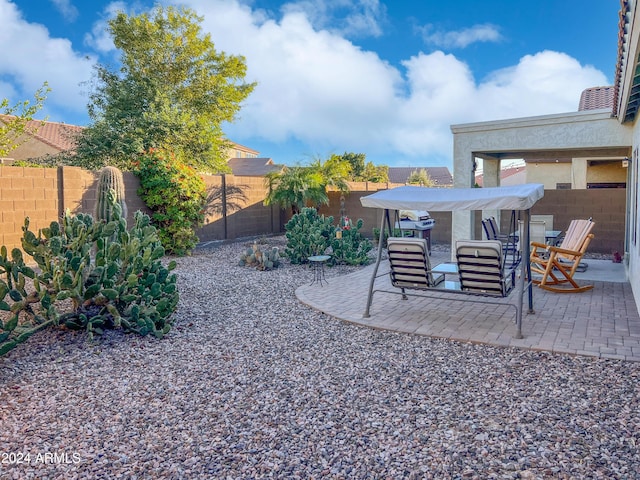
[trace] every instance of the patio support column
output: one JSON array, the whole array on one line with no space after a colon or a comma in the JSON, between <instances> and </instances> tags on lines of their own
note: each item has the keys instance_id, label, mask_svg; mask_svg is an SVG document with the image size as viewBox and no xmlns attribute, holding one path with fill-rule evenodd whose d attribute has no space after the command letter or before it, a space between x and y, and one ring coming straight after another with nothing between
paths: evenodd
<instances>
[{"instance_id":1,"label":"patio support column","mask_svg":"<svg viewBox=\"0 0 640 480\"><path fill-rule=\"evenodd\" d=\"M588 158L572 158L571 171L572 189L587 189L587 176Z\"/></svg>"},{"instance_id":2,"label":"patio support column","mask_svg":"<svg viewBox=\"0 0 640 480\"><path fill-rule=\"evenodd\" d=\"M469 148L461 142L456 141L454 136L454 156L453 160L454 172L453 176L455 188L471 188L475 182L475 155ZM473 239L474 212L458 210L452 212L451 260L455 262L455 242L459 239Z\"/></svg>"},{"instance_id":3,"label":"patio support column","mask_svg":"<svg viewBox=\"0 0 640 480\"><path fill-rule=\"evenodd\" d=\"M500 166L501 162L499 159L486 156L483 156L483 187L496 187L500 186ZM501 224L500 210L494 209L487 209L482 211L482 218L494 217L499 225Z\"/></svg>"}]
</instances>

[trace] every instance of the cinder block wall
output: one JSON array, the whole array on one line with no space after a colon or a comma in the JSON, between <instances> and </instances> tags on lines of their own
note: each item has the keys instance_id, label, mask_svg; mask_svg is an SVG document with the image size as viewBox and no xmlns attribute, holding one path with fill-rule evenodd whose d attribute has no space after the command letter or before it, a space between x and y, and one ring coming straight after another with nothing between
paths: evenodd
<instances>
[{"instance_id":1,"label":"cinder block wall","mask_svg":"<svg viewBox=\"0 0 640 480\"><path fill-rule=\"evenodd\" d=\"M30 217L30 230L35 231L48 226L51 221L58 218L59 210L58 185L59 181L57 169L48 169L0 166L0 245L6 245L10 251L14 247L19 245L25 218Z\"/></svg>"},{"instance_id":2,"label":"cinder block wall","mask_svg":"<svg viewBox=\"0 0 640 480\"><path fill-rule=\"evenodd\" d=\"M626 189L588 189L584 190L546 190L544 196L531 210L531 214L554 214L554 230L566 230L572 219L586 219L591 217L595 223L593 232L595 236L590 245L588 251L601 253L624 252L624 244L626 213Z\"/></svg>"},{"instance_id":3,"label":"cinder block wall","mask_svg":"<svg viewBox=\"0 0 640 480\"><path fill-rule=\"evenodd\" d=\"M404 185L405 184L376 184L361 182L358 183L354 182L350 184L352 190L345 196L345 207L346 215L354 222L360 218L363 220L363 227L361 233L368 238L372 238L373 234L373 228L379 228L382 220L382 211L378 209L368 208L362 207L360 199L364 196L374 193L378 190ZM431 239L432 243L451 243L452 216L451 212L436 212L430 211L429 214L437 222L431 232ZM329 205L320 207L319 212L326 215L331 215L337 220L340 215L340 192L329 192Z\"/></svg>"},{"instance_id":4,"label":"cinder block wall","mask_svg":"<svg viewBox=\"0 0 640 480\"><path fill-rule=\"evenodd\" d=\"M35 232L60 219L67 208L73 213L94 213L98 172L88 171L77 167L35 168L0 166L0 245L5 245L9 250L19 246L25 217L30 217L30 229ZM263 177L235 177L231 175L204 176L212 200L203 227L196 232L201 241L219 240L266 234L279 233L284 230L284 213L278 206L264 206L263 201L267 194ZM136 176L129 172L123 172L128 213L127 222L132 225L135 212L140 210L148 214L152 214L138 195L139 182ZM223 197L227 201L226 216L222 204Z\"/></svg>"},{"instance_id":5,"label":"cinder block wall","mask_svg":"<svg viewBox=\"0 0 640 480\"><path fill-rule=\"evenodd\" d=\"M0 245L6 245L9 249L19 246L25 216L29 216L32 232L48 226L51 221L58 220L68 207L73 213L83 212L92 213L94 208L97 173L75 167L39 168L0 166ZM267 193L263 177L236 177L232 175L215 175L203 177L212 196L204 226L196 232L201 241L228 239L283 232L291 213L276 206L266 206L262 203ZM585 190L547 190L544 197L531 210L532 214L554 214L554 229L564 230L574 218L592 218L596 222L595 237L588 250L592 252L607 253L624 251L626 189L589 189ZM345 196L346 215L354 220L362 218L364 222L362 233L372 238L373 228L380 226L381 210L361 207L360 198L380 189L393 188L398 184L351 183L351 192ZM128 222L133 223L133 214L138 210L151 214L137 194L140 182L132 173L124 172L127 205L129 213ZM437 222L432 232L432 243L449 243L451 239L451 212L429 212ZM320 212L338 219L340 212L340 193L333 191L329 193L330 205L321 207ZM502 212L503 230L508 227L510 212ZM477 235L481 235L481 214L477 214ZM222 203L226 199L226 217Z\"/></svg>"},{"instance_id":6,"label":"cinder block wall","mask_svg":"<svg viewBox=\"0 0 640 480\"><path fill-rule=\"evenodd\" d=\"M203 176L208 189L210 201L208 207L204 226L196 232L201 242L226 239L232 239L266 234L281 233L284 229L284 213L278 206L265 206L263 202L267 195L263 177L252 177L227 175ZM224 206L226 201L226 210Z\"/></svg>"}]
</instances>

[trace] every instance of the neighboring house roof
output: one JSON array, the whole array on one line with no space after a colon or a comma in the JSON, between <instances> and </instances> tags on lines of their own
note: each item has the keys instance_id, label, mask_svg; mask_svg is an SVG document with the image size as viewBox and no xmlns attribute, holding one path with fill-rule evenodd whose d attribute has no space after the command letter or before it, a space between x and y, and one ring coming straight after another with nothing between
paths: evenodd
<instances>
[{"instance_id":1,"label":"neighboring house roof","mask_svg":"<svg viewBox=\"0 0 640 480\"><path fill-rule=\"evenodd\" d=\"M628 0L620 0L621 8L619 12L618 31L617 59L615 71L613 102L613 116L618 116L621 107L620 103L621 99L620 96L624 81L624 74L627 68L628 58L627 54L629 49L628 38L629 24L630 6Z\"/></svg>"},{"instance_id":2,"label":"neighboring house roof","mask_svg":"<svg viewBox=\"0 0 640 480\"><path fill-rule=\"evenodd\" d=\"M581 94L578 111L581 111L597 109L605 109L613 110L614 94L614 86L602 86L600 87L594 87L585 89Z\"/></svg>"},{"instance_id":3,"label":"neighboring house roof","mask_svg":"<svg viewBox=\"0 0 640 480\"><path fill-rule=\"evenodd\" d=\"M448 168L446 167L389 167L388 172L389 183L399 183L403 184L406 183L409 177L414 171L418 171L424 169L432 180L438 185L443 186L451 186L453 183L453 178Z\"/></svg>"},{"instance_id":4,"label":"neighboring house roof","mask_svg":"<svg viewBox=\"0 0 640 480\"><path fill-rule=\"evenodd\" d=\"M273 171L279 170L284 166L275 164L271 158L246 158L232 158L228 160L227 165L231 168L233 175L240 176L261 176Z\"/></svg>"},{"instance_id":5,"label":"neighboring house roof","mask_svg":"<svg viewBox=\"0 0 640 480\"><path fill-rule=\"evenodd\" d=\"M74 135L84 129L84 127L76 126L63 123L35 120L31 120L26 123L25 132L32 137L40 141L61 152L72 150L75 146ZM7 120L15 117L7 115L0 115L0 121Z\"/></svg>"},{"instance_id":6,"label":"neighboring house roof","mask_svg":"<svg viewBox=\"0 0 640 480\"><path fill-rule=\"evenodd\" d=\"M522 184L526 183L526 167L523 165L519 165L517 166L512 166L505 168L501 169L500 174L500 185L505 186ZM475 176L475 181L479 186L483 186L483 174L479 174Z\"/></svg>"}]
</instances>

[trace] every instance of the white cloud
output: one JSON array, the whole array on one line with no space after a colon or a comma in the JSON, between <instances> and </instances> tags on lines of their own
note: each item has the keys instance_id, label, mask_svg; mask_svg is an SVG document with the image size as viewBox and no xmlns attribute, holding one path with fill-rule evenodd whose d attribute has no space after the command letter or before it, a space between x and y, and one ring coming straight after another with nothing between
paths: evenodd
<instances>
[{"instance_id":1,"label":"white cloud","mask_svg":"<svg viewBox=\"0 0 640 480\"><path fill-rule=\"evenodd\" d=\"M225 129L230 138L250 147L255 144L269 145L260 152L278 162L300 160L303 155L350 151L366 153L368 159L390 164L450 164L452 152L451 124L565 112L577 110L580 94L585 88L608 84L605 75L592 67L582 65L567 54L545 51L522 57L517 65L496 71L480 82L475 78L468 65L455 56L441 52L417 53L397 66L391 65L373 52L364 50L340 34L316 27L305 10L290 10L280 14L254 9L235 0L182 0L204 18L202 28L211 34L218 50L247 57L247 82L257 81L258 85L241 110L237 122ZM25 22L12 2L0 0L0 44L13 45L12 49L0 49L0 98L27 100L46 79L54 89L46 103L53 112L67 108L67 122L72 114L86 111L86 102L78 83L91 78L92 61L87 61L65 39L53 39L43 26ZM305 149L294 159L280 156L290 139ZM92 46L107 53L113 47L94 34ZM114 2L105 13L105 19L125 5Z\"/></svg>"},{"instance_id":2,"label":"white cloud","mask_svg":"<svg viewBox=\"0 0 640 480\"><path fill-rule=\"evenodd\" d=\"M607 80L604 74L591 66L582 66L578 61L564 53L549 51L545 51L522 57L516 66L496 71L483 84L479 85L477 95L484 108L489 110L494 118L511 118L514 111L520 116L557 113L569 111L577 111L581 92L586 88L607 85Z\"/></svg>"},{"instance_id":3,"label":"white cloud","mask_svg":"<svg viewBox=\"0 0 640 480\"><path fill-rule=\"evenodd\" d=\"M502 40L502 36L499 31L495 26L489 24L477 25L461 30L444 32L438 31L434 31L434 26L429 24L419 28L418 29L425 43L444 48L465 48L473 43L482 42L498 42Z\"/></svg>"},{"instance_id":4,"label":"white cloud","mask_svg":"<svg viewBox=\"0 0 640 480\"><path fill-rule=\"evenodd\" d=\"M108 4L104 9L101 15L101 19L93 24L91 31L86 33L84 40L85 44L93 48L98 52L105 54L116 51L108 29L108 21L116 16L120 12L128 12L133 8L141 11L141 7L137 6L129 8L124 1L115 1Z\"/></svg>"},{"instance_id":5,"label":"white cloud","mask_svg":"<svg viewBox=\"0 0 640 480\"><path fill-rule=\"evenodd\" d=\"M340 35L315 28L304 11L286 11L279 19L252 12L249 7L228 1L190 0L185 2L205 17L204 28L211 33L217 48L229 53L245 55L248 66L248 81L259 81L258 86L240 113L240 120L228 129L228 134L237 141L251 143L251 139L269 139L277 143L293 138L301 140L312 147L329 148L335 151L363 151L371 158L392 152L422 160L431 156L449 160L452 153L451 124L572 111L576 111L581 91L585 88L607 83L604 74L562 53L544 52L522 58L518 65L495 72L479 84L467 65L453 55L438 51L428 54L420 53L403 62L402 69L391 66L373 52L364 51ZM268 156L277 156L277 152L261 152Z\"/></svg>"},{"instance_id":6,"label":"white cloud","mask_svg":"<svg viewBox=\"0 0 640 480\"><path fill-rule=\"evenodd\" d=\"M51 1L55 7L62 15L67 22L71 22L75 21L78 16L78 11L76 7L68 0L51 0Z\"/></svg>"},{"instance_id":7,"label":"white cloud","mask_svg":"<svg viewBox=\"0 0 640 480\"><path fill-rule=\"evenodd\" d=\"M0 75L6 83L10 82L14 87L5 90L4 84L0 84L0 98L8 98L12 104L33 98L35 92L46 80L52 90L48 96L43 113L54 112L62 108L77 112L86 110L86 98L83 97L79 83L90 78L93 60L87 59L85 54L74 51L69 40L60 38L51 38L47 29L41 25L26 22L14 4L6 0L0 0L0 45L11 45L11 48L0 48Z\"/></svg>"},{"instance_id":8,"label":"white cloud","mask_svg":"<svg viewBox=\"0 0 640 480\"><path fill-rule=\"evenodd\" d=\"M303 13L316 30L325 29L337 34L356 37L367 36L379 37L382 33L380 22L384 20L386 12L384 5L380 4L379 0L300 0L282 5L282 11L284 15L298 13Z\"/></svg>"}]
</instances>

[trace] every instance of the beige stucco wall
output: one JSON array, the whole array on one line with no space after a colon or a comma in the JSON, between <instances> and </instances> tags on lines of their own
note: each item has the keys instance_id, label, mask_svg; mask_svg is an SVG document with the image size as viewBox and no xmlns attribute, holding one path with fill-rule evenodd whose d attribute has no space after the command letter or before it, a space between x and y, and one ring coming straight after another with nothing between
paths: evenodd
<instances>
[{"instance_id":1,"label":"beige stucco wall","mask_svg":"<svg viewBox=\"0 0 640 480\"><path fill-rule=\"evenodd\" d=\"M572 180L572 167L570 163L528 163L526 171L527 177L527 183L536 183L543 184L545 189L556 189L557 183L567 183L571 184Z\"/></svg>"},{"instance_id":2,"label":"beige stucco wall","mask_svg":"<svg viewBox=\"0 0 640 480\"><path fill-rule=\"evenodd\" d=\"M25 142L15 149L9 152L7 159L22 160L41 157L48 155L54 155L60 152L60 150L46 143L32 137L29 137Z\"/></svg>"},{"instance_id":3,"label":"beige stucco wall","mask_svg":"<svg viewBox=\"0 0 640 480\"><path fill-rule=\"evenodd\" d=\"M638 145L640 145L640 123L636 120L633 127L633 154L631 166L629 170L629 187L628 197L630 200L628 225L629 235L627 250L628 266L627 271L637 305L640 310L640 213L636 207L640 204L639 191L639 187L637 182L639 175L638 171L639 167L638 162ZM634 240L634 233L633 229L635 229L635 243Z\"/></svg>"},{"instance_id":4,"label":"beige stucco wall","mask_svg":"<svg viewBox=\"0 0 640 480\"><path fill-rule=\"evenodd\" d=\"M626 182L627 176L627 168L622 167L622 161L617 161L603 164L591 164L587 170L587 183L621 183Z\"/></svg>"},{"instance_id":5,"label":"beige stucco wall","mask_svg":"<svg viewBox=\"0 0 640 480\"><path fill-rule=\"evenodd\" d=\"M591 110L571 113L512 119L450 126L454 137L454 187L467 188L472 186L474 157L482 157L485 171L489 168L499 168L500 158L523 158L535 152L555 153L573 151L572 157L595 157L599 155L626 154L632 141L633 129L629 126L621 125L616 118L612 117L610 111L600 110ZM463 211L453 213L452 240L474 238L474 212ZM552 182L548 179L539 183L547 184Z\"/></svg>"}]
</instances>

